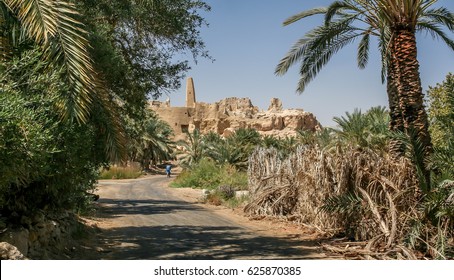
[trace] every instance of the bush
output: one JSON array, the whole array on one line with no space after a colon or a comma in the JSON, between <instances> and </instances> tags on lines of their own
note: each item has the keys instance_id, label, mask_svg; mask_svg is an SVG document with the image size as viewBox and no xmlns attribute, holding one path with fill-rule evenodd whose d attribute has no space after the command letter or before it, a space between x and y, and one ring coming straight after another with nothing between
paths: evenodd
<instances>
[{"instance_id":1,"label":"bush","mask_svg":"<svg viewBox=\"0 0 454 280\"><path fill-rule=\"evenodd\" d=\"M247 189L247 176L246 172L239 172L233 167L228 165L218 166L212 160L204 158L197 164L193 165L190 169L183 171L170 185L174 187L184 187L206 189L213 190L222 185L227 185L231 186L236 190L240 190Z\"/></svg>"},{"instance_id":2,"label":"bush","mask_svg":"<svg viewBox=\"0 0 454 280\"><path fill-rule=\"evenodd\" d=\"M235 195L235 189L232 187L228 185L220 185L216 190L224 200L228 200L234 197Z\"/></svg>"},{"instance_id":3,"label":"bush","mask_svg":"<svg viewBox=\"0 0 454 280\"><path fill-rule=\"evenodd\" d=\"M99 179L135 179L141 176L142 173L140 167L128 166L123 167L119 166L112 166L112 167L105 169L103 169L99 177Z\"/></svg>"},{"instance_id":4,"label":"bush","mask_svg":"<svg viewBox=\"0 0 454 280\"><path fill-rule=\"evenodd\" d=\"M93 115L87 124L81 124L68 121L62 121L60 115L56 111L61 97L67 89L60 79L60 73L51 71L45 71L46 65L39 61L41 54L31 51L23 54L23 58L13 61L7 65L3 65L8 71L0 73L0 204L1 214L5 217L18 217L34 213L38 210L57 211L64 209L78 210L86 206L92 198L89 193L93 191L99 168L105 160L104 144L100 142L100 130L97 126L99 116Z\"/></svg>"}]
</instances>

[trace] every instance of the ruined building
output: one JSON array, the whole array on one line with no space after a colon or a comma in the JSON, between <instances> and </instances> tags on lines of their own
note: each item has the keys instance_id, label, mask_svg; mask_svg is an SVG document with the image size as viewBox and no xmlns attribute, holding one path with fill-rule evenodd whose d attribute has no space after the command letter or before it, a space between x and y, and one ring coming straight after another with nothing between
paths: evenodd
<instances>
[{"instance_id":1,"label":"ruined building","mask_svg":"<svg viewBox=\"0 0 454 280\"><path fill-rule=\"evenodd\" d=\"M249 98L239 98L233 97L227 98L213 104L200 102L196 102L195 88L194 83L192 78L188 78L186 90L186 107L171 107L169 99L165 102L153 101L150 104L151 109L157 113L160 118L168 123L174 131L176 140L183 139L186 132L191 132L196 128L202 133L213 131L220 135L227 136L234 132L237 128L253 128L263 135L272 135L283 137L296 135L296 130L305 130L314 131L319 130L321 126L312 113L306 112L300 109L289 109L283 110L281 101L277 98L273 98L267 111L260 111L255 105L254 107Z\"/></svg>"}]
</instances>

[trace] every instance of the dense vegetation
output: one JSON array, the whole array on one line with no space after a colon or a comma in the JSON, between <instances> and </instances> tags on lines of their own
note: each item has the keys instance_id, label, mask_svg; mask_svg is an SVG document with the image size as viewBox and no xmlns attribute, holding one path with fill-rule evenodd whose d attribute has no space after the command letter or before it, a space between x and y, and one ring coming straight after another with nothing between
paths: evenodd
<instances>
[{"instance_id":1,"label":"dense vegetation","mask_svg":"<svg viewBox=\"0 0 454 280\"><path fill-rule=\"evenodd\" d=\"M198 31L206 23L198 12L210 9L204 2L195 0L147 1L102 0L62 1L0 0L0 217L19 224L22 217L41 211L79 210L88 205L100 170L114 163L139 162L142 170L177 157L184 170L172 184L181 187L195 187L216 190L223 200L231 199L235 190L251 189L253 199L245 209L254 214L291 216L330 234L342 234L363 244L368 256L402 258L452 258L454 253L454 78L450 73L444 82L429 89L426 115L416 56L416 31L427 31L454 49L454 43L443 31L454 31L454 15L445 8L431 8L436 1L413 0L336 1L328 7L306 11L287 20L285 25L315 14L325 15L325 22L298 41L277 67L276 72L283 75L295 62L301 62L301 79L297 90L302 91L336 52L356 38L361 38L358 50L358 66L366 67L371 35L378 38L383 64L383 78L387 83L389 110L379 107L363 112L356 110L336 119L337 128L326 128L315 133L300 131L296 137L279 138L261 135L252 129L240 129L225 139L214 133L202 135L197 130L187 134L188 141L173 143L171 127L145 108L147 98L159 96L179 86L180 79L188 68L188 62L175 59L178 54L189 54L193 57L208 57ZM137 169L131 168L134 177L139 175ZM183 152L175 154L177 145Z\"/></svg>"},{"instance_id":2,"label":"dense vegetation","mask_svg":"<svg viewBox=\"0 0 454 280\"><path fill-rule=\"evenodd\" d=\"M315 133L300 130L296 137L279 138L270 136L261 137L254 129L240 129L228 137L222 138L213 132L202 136L198 131L188 134L189 143L179 143L185 148L180 158L185 169L172 185L179 187L193 187L213 190L216 197L207 197L209 202L217 204L221 201L230 201L233 196L225 196L232 190L246 189L246 183L232 178L245 178L245 162L248 166L247 177L251 200L245 209L250 214L262 216L266 215L289 216L328 234L344 234L350 239L370 242L368 251L376 257L391 258L451 258L453 253L454 193L453 140L454 134L449 132L454 120L453 114L436 100L443 99L446 105L451 107L454 94L451 73L443 83L429 90L429 114L434 135L434 152L427 162L430 167L432 189L426 186L425 174L418 169L417 162L425 155L420 143L404 133L389 130L389 113L384 107L375 107L363 113L359 110L334 118L336 128L325 128ZM397 159L391 156L391 144L399 140L404 157ZM375 255L371 250L383 250Z\"/></svg>"},{"instance_id":3,"label":"dense vegetation","mask_svg":"<svg viewBox=\"0 0 454 280\"><path fill-rule=\"evenodd\" d=\"M454 15L445 8L433 8L437 1L425 0L374 0L370 1L350 0L344 1L336 1L324 8L316 8L299 13L287 19L283 25L291 24L308 17L316 15L324 15L324 23L310 31L301 39L297 41L276 68L276 74L281 75L285 74L291 66L299 62L301 63L300 72L301 77L296 90L301 93L309 83L329 61L332 56L345 46L359 39L357 60L359 68L364 68L368 64L371 39L372 35L378 38L378 46L382 61L382 80L387 82L387 93L389 102L390 118L390 131L401 132L419 142L424 152L424 158L430 157L432 150L432 146L427 115L424 105L424 95L422 90L416 44L416 33L422 31L430 33L433 38L438 38L454 51L454 42L445 31L454 32ZM427 187L430 187L430 172L425 160L421 160L416 163L425 175ZM402 144L397 140L390 143L392 147L391 151L394 156L398 157L403 155Z\"/></svg>"},{"instance_id":4,"label":"dense vegetation","mask_svg":"<svg viewBox=\"0 0 454 280\"><path fill-rule=\"evenodd\" d=\"M378 37L378 46L382 60L382 80L387 82L387 92L389 103L389 132L381 126L382 133L377 133L375 124L367 124L359 112L347 114L347 118L335 119L343 131L337 131L338 138L347 140L347 147L332 153L333 142L321 140L329 146L298 151L289 164L295 163L301 168L305 169L305 155L312 156L320 153L327 161L319 161L315 157L313 164L320 165L319 169L309 172L314 178L323 174L324 179L310 182L312 192L318 188L317 197L327 195L325 206L320 209L315 207L309 211L303 207L299 213L330 212L344 215L341 220L362 220L364 224L371 221L382 231L374 232L373 228L365 229L360 239L369 241L365 249L369 258L379 250L385 258L389 252L395 257L416 258L415 254L406 249L416 249L433 258L451 258L453 254L453 206L454 187L452 172L453 153L452 146L452 101L449 93L452 88L452 76L448 76L445 83L429 90L430 107L428 116L425 107L417 57L416 32L426 31L434 38L438 38L454 51L454 42L447 34L454 31L454 14L444 7L434 8L436 1L424 0L373 0L369 1L346 0L334 2L327 7L304 11L287 19L284 26L314 15L324 15L324 23L310 31L301 39L297 41L276 68L276 74L284 75L293 64L300 63L300 79L297 90L300 94L308 84L340 49L360 38L357 58L359 68L364 68L368 63L371 37ZM257 200L250 208L254 211L263 211L274 196L285 190L279 190ZM255 155L257 167L260 171L260 163L267 155L266 150ZM342 186L345 171L355 181ZM330 195L326 190L335 184L337 195ZM403 202L398 198L410 195L416 199ZM326 166L327 162L337 167L328 174L322 173L333 166ZM326 185L327 176L337 178L331 185ZM403 185L399 177L413 183L401 189ZM294 197L286 201L291 205L296 205L298 199ZM307 177L301 175L293 185L301 183ZM344 153L350 154L351 162L345 158ZM339 226L346 231L349 223ZM335 141L335 147L339 150L339 141ZM306 200L306 196L299 196L300 200ZM366 159L375 161L372 166ZM405 160L409 160L411 166L406 165ZM395 170L404 172L398 176ZM267 188L266 183L258 188ZM397 224L401 227L396 234ZM390 168L396 162L401 164ZM285 193L291 193L287 187Z\"/></svg>"},{"instance_id":5,"label":"dense vegetation","mask_svg":"<svg viewBox=\"0 0 454 280\"><path fill-rule=\"evenodd\" d=\"M117 0L95 1L34 1L0 0L0 208L2 217L19 222L20 218L41 211L77 210L83 208L88 202L100 169L114 162L140 161L145 169L149 163L170 159L172 155L169 127L146 109L147 97L156 97L179 86L179 80L188 68L187 61L176 59L188 53L192 57L208 57L198 31L206 23L198 12L210 9L204 2L191 0L163 1L127 1Z\"/></svg>"}]
</instances>

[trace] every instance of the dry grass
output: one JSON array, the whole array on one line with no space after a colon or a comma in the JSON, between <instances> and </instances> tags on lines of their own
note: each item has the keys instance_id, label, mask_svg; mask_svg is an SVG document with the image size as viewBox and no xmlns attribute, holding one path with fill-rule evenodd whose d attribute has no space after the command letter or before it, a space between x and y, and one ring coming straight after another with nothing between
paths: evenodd
<instances>
[{"instance_id":1,"label":"dry grass","mask_svg":"<svg viewBox=\"0 0 454 280\"><path fill-rule=\"evenodd\" d=\"M352 236L357 240L367 241L367 252L376 252L377 250L397 252L405 258L411 258L415 255L397 248L409 231L411 219L418 218L416 207L421 196L418 190L418 181L411 163L403 158L398 160L380 156L370 151L360 151L350 148L335 148L324 151L316 147L298 147L296 152L284 160L279 159L277 152L272 149L259 149L250 157L248 173L252 201L245 207L245 211L253 216L288 216L327 234L344 233ZM353 210L340 206L338 211L327 211L323 207L329 199L345 196L352 193L358 200ZM390 255L382 252L384 256Z\"/></svg>"},{"instance_id":2,"label":"dry grass","mask_svg":"<svg viewBox=\"0 0 454 280\"><path fill-rule=\"evenodd\" d=\"M111 166L111 167L107 169L103 169L100 174L99 179L135 179L141 176L142 174L141 168L137 166Z\"/></svg>"}]
</instances>

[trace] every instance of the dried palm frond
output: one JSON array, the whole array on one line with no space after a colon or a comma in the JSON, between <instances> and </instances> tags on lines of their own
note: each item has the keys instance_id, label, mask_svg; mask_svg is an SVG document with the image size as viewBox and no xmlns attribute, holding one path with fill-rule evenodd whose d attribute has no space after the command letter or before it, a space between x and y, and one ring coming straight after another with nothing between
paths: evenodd
<instances>
[{"instance_id":1,"label":"dried palm frond","mask_svg":"<svg viewBox=\"0 0 454 280\"><path fill-rule=\"evenodd\" d=\"M401 244L410 227L410 219L418 217L417 205L421 198L418 186L418 177L411 162L404 158L398 160L376 154L372 151L338 147L327 150L322 150L316 146L302 146L285 159L280 159L276 150L259 148L251 155L248 170L251 201L245 208L246 212L252 215L286 216L298 217L300 223L308 224L327 233L351 233L355 240L365 240L374 241L366 248L370 250L379 248L386 250L379 254L385 258L391 255L406 258L414 257L409 252L396 249L396 244Z\"/></svg>"}]
</instances>

